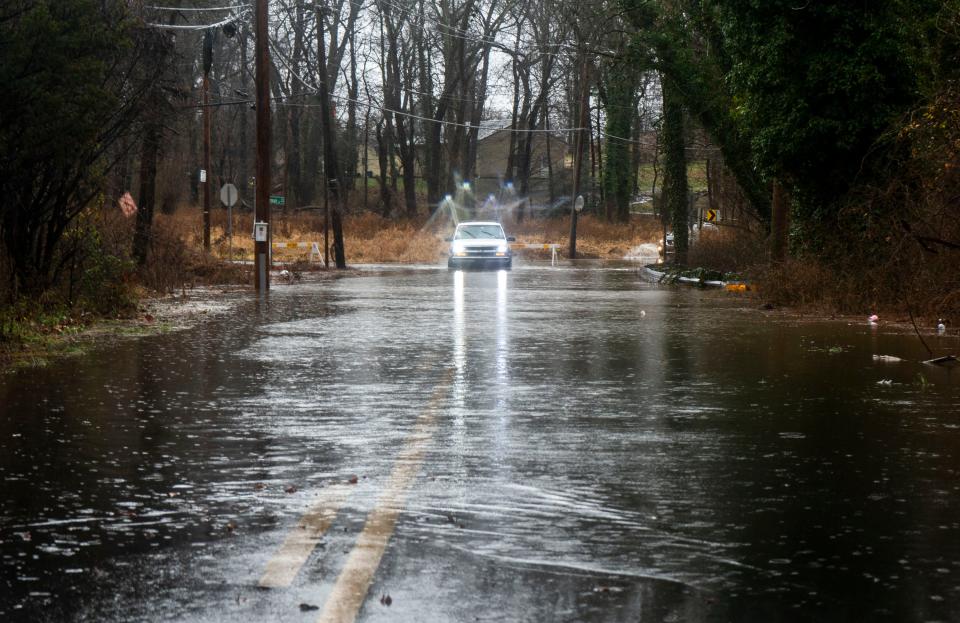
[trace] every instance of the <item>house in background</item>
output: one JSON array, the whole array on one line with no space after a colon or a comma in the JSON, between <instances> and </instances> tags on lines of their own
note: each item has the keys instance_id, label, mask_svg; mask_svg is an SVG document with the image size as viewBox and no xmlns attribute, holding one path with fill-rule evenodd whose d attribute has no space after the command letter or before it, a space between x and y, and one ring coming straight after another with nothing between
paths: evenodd
<instances>
[{"instance_id":1,"label":"house in background","mask_svg":"<svg viewBox=\"0 0 960 623\"><path fill-rule=\"evenodd\" d=\"M530 182L530 196L538 198L546 198L549 194L549 177L552 172L555 191L560 192L566 169L570 168L570 147L564 136L545 132L538 132L534 135L531 153ZM476 181L478 194L496 192L502 183L513 181L505 178L511 142L511 129L505 128L490 132L480 138L477 144Z\"/></svg>"}]
</instances>

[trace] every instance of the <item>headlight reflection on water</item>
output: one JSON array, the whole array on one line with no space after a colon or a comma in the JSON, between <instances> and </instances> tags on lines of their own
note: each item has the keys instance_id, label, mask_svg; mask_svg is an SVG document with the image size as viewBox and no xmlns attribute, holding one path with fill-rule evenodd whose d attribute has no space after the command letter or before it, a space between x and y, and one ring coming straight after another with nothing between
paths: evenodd
<instances>
[{"instance_id":1,"label":"headlight reflection on water","mask_svg":"<svg viewBox=\"0 0 960 623\"><path fill-rule=\"evenodd\" d=\"M462 269L454 272L454 307L453 330L454 399L457 406L462 407L466 391L466 349L464 297L465 275Z\"/></svg>"},{"instance_id":2,"label":"headlight reflection on water","mask_svg":"<svg viewBox=\"0 0 960 623\"><path fill-rule=\"evenodd\" d=\"M508 272L500 269L497 273L496 326L496 371L498 387L498 394L503 390L506 396L509 391L509 373L507 359L509 342L507 312L507 286ZM498 404L500 402L498 395Z\"/></svg>"}]
</instances>

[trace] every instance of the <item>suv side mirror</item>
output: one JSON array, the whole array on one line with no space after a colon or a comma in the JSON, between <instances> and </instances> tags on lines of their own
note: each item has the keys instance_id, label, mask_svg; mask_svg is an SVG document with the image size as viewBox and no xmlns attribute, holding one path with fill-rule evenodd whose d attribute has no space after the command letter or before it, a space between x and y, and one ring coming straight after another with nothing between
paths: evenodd
<instances>
[{"instance_id":1,"label":"suv side mirror","mask_svg":"<svg viewBox=\"0 0 960 623\"><path fill-rule=\"evenodd\" d=\"M510 242L516 242L516 238L512 236L508 237L507 236L507 241Z\"/></svg>"},{"instance_id":2,"label":"suv side mirror","mask_svg":"<svg viewBox=\"0 0 960 623\"><path fill-rule=\"evenodd\" d=\"M444 242L452 242L452 237L446 237L442 240L444 240Z\"/></svg>"}]
</instances>

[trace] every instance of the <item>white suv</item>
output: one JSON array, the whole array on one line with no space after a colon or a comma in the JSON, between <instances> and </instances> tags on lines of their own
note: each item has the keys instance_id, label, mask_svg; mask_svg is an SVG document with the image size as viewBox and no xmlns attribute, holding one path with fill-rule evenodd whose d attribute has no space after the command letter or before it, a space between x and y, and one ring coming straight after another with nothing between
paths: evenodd
<instances>
[{"instance_id":1,"label":"white suv","mask_svg":"<svg viewBox=\"0 0 960 623\"><path fill-rule=\"evenodd\" d=\"M512 266L512 255L509 243L515 241L515 238L506 236L500 223L475 221L477 222L465 222L458 224L452 238L448 239L450 246L448 262L448 268L455 269L471 267L493 266L508 269Z\"/></svg>"}]
</instances>

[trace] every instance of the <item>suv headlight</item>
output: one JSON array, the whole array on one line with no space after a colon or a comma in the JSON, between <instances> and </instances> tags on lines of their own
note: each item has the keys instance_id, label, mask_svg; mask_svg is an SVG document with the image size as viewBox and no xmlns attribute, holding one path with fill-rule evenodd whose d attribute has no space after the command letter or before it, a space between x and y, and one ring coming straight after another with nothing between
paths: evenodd
<instances>
[{"instance_id":1,"label":"suv headlight","mask_svg":"<svg viewBox=\"0 0 960 623\"><path fill-rule=\"evenodd\" d=\"M451 247L451 254L455 256L462 256L466 255L463 241L459 240L453 240Z\"/></svg>"}]
</instances>

